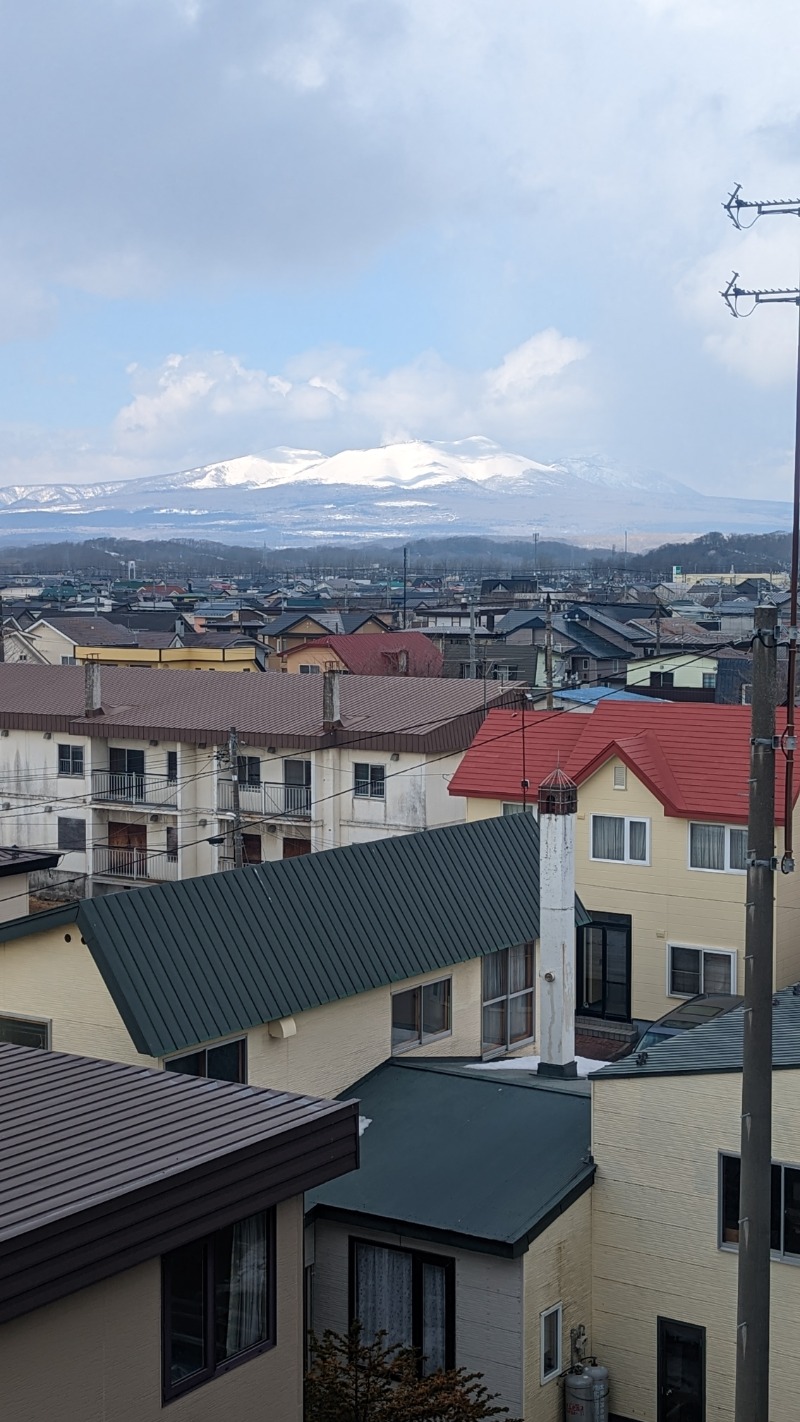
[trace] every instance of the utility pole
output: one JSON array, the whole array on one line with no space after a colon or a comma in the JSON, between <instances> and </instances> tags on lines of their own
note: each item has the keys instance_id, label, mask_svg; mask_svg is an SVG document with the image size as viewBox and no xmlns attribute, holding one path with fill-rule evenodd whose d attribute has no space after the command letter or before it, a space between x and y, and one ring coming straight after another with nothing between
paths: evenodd
<instances>
[{"instance_id":1,"label":"utility pole","mask_svg":"<svg viewBox=\"0 0 800 1422\"><path fill-rule=\"evenodd\" d=\"M469 608L470 619L469 624L469 679L475 679L477 674L476 640L475 607L474 597L470 599Z\"/></svg>"},{"instance_id":2,"label":"utility pole","mask_svg":"<svg viewBox=\"0 0 800 1422\"><path fill-rule=\"evenodd\" d=\"M234 861L234 867L238 869L243 867L243 843L240 801L239 768L239 746L236 728L232 727L229 732L228 743L228 752L231 772L232 788Z\"/></svg>"},{"instance_id":3,"label":"utility pole","mask_svg":"<svg viewBox=\"0 0 800 1422\"><path fill-rule=\"evenodd\" d=\"M660 603L657 608L655 620L656 624L656 646L655 650L657 659L661 654L661 615L662 611Z\"/></svg>"},{"instance_id":4,"label":"utility pole","mask_svg":"<svg viewBox=\"0 0 800 1422\"><path fill-rule=\"evenodd\" d=\"M403 629L407 630L407 582L408 560L408 548L404 545L403 552L403 602L402 606L403 610Z\"/></svg>"},{"instance_id":5,"label":"utility pole","mask_svg":"<svg viewBox=\"0 0 800 1422\"><path fill-rule=\"evenodd\" d=\"M769 1411L771 1176L773 930L775 855L775 753L779 744L785 759L784 794L784 852L779 866L784 873L793 872L793 785L798 624L798 577L800 570L800 336L799 332L795 426L795 444L790 617L785 732L776 743L775 710L777 695L777 610L773 607L756 607L754 623L750 803L749 807L743 1044L735 1422L767 1422ZM760 305L790 303L800 306L800 289L746 289L738 286L738 273L734 273L722 295L733 317L748 316ZM743 199L738 184L723 207L739 231L766 215L800 215L800 201L751 201Z\"/></svg>"},{"instance_id":6,"label":"utility pole","mask_svg":"<svg viewBox=\"0 0 800 1422\"><path fill-rule=\"evenodd\" d=\"M545 642L545 661L546 709L549 711L553 709L553 637L552 600L549 592L546 597Z\"/></svg>"}]
</instances>

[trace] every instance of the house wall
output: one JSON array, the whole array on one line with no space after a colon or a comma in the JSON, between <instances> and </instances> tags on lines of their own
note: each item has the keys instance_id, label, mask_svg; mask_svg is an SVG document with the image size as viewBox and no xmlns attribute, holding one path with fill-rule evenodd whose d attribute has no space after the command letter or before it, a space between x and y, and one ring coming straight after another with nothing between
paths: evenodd
<instances>
[{"instance_id":1,"label":"house wall","mask_svg":"<svg viewBox=\"0 0 800 1422\"><path fill-rule=\"evenodd\" d=\"M153 1260L0 1326L0 1374L3 1380L4 1415L19 1422L158 1422L167 1415L176 1422L216 1422L223 1416L243 1422L301 1422L303 1350L302 1293L302 1200L296 1197L278 1206L276 1228L277 1264L277 1346L169 1403L166 1412L161 1401L161 1261Z\"/></svg>"},{"instance_id":2,"label":"house wall","mask_svg":"<svg viewBox=\"0 0 800 1422\"><path fill-rule=\"evenodd\" d=\"M326 670L347 671L346 665L331 647L325 646L316 646L312 643L305 646L292 648L285 653L281 659L281 671L294 674L299 673L301 665L312 665L318 667L320 675Z\"/></svg>"},{"instance_id":3,"label":"house wall","mask_svg":"<svg viewBox=\"0 0 800 1422\"><path fill-rule=\"evenodd\" d=\"M561 1382L555 1379L541 1384L541 1314L558 1303L562 1304L562 1369L570 1365L570 1330L584 1324L592 1348L592 1222L591 1191L586 1191L570 1208L561 1215L531 1245L523 1260L524 1346L524 1417L532 1422L561 1422L563 1415L563 1390Z\"/></svg>"},{"instance_id":4,"label":"house wall","mask_svg":"<svg viewBox=\"0 0 800 1422\"><path fill-rule=\"evenodd\" d=\"M665 672L674 673L674 686L686 688L703 688L703 674L717 675L717 658L700 657L690 652L684 655L669 655L658 658L648 658L630 663L627 668L626 683L628 687L649 686L651 672Z\"/></svg>"},{"instance_id":5,"label":"house wall","mask_svg":"<svg viewBox=\"0 0 800 1422\"><path fill-rule=\"evenodd\" d=\"M37 653L47 664L60 665L63 656L73 657L75 654L73 641L47 622L41 622L26 629L26 636L32 643Z\"/></svg>"},{"instance_id":6,"label":"house wall","mask_svg":"<svg viewBox=\"0 0 800 1422\"><path fill-rule=\"evenodd\" d=\"M236 672L241 671L248 672L257 670L255 643L253 647L209 648L150 648L78 646L74 650L77 662L82 664L88 661L95 661L112 666Z\"/></svg>"},{"instance_id":7,"label":"house wall","mask_svg":"<svg viewBox=\"0 0 800 1422\"><path fill-rule=\"evenodd\" d=\"M523 1320L523 1259L510 1259L416 1239L412 1235L385 1233L318 1219L313 1227L312 1329L320 1337L326 1328L342 1334L348 1328L349 1237L354 1237L424 1251L456 1260L456 1366L483 1373L483 1383L493 1393L499 1394L511 1417L522 1418L524 1353Z\"/></svg>"},{"instance_id":8,"label":"house wall","mask_svg":"<svg viewBox=\"0 0 800 1422\"><path fill-rule=\"evenodd\" d=\"M593 1191L593 1349L611 1372L611 1412L638 1422L656 1422L657 1320L659 1316L705 1327L708 1413L717 1422L733 1422L734 1402L737 1278L737 1252L718 1248L718 1152L740 1152L741 1074L728 1073L661 1078L593 1080L593 1147L598 1170ZM800 1270L791 1264L771 1264L771 1422L794 1422L800 1390L800 1356L796 1347L800 1320ZM773 1159L800 1165L800 1116L797 1111L800 1071L773 1072Z\"/></svg>"}]
</instances>

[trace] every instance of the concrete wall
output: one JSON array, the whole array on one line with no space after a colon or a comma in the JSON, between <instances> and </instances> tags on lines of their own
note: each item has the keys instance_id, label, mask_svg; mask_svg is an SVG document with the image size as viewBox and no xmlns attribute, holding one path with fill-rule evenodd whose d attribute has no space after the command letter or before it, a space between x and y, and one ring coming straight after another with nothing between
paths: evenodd
<instances>
[{"instance_id":1,"label":"concrete wall","mask_svg":"<svg viewBox=\"0 0 800 1422\"><path fill-rule=\"evenodd\" d=\"M409 1235L384 1233L320 1220L313 1227L312 1327L319 1337L326 1328L342 1334L348 1327L348 1302L349 1240L351 1236L439 1255L456 1260L456 1365L484 1374L483 1383L493 1393L497 1393L513 1418L522 1417L524 1384L523 1295L523 1262L419 1240Z\"/></svg>"},{"instance_id":2,"label":"concrete wall","mask_svg":"<svg viewBox=\"0 0 800 1422\"><path fill-rule=\"evenodd\" d=\"M612 758L579 788L576 833L576 890L587 910L632 915L632 1017L652 1021L677 1005L681 999L667 995L667 953L670 944L735 951L737 956L736 991L743 992L746 875L689 869L689 822L667 816L660 801L627 769L625 790L614 789L614 767L624 763ZM590 859L592 814L645 818L650 821L650 861L648 865L614 863ZM797 875L776 875L776 912L775 983L780 988L800 979L800 886ZM466 803L468 821L502 814L501 800L470 798ZM783 831L776 830L776 854L782 853Z\"/></svg>"},{"instance_id":3,"label":"concrete wall","mask_svg":"<svg viewBox=\"0 0 800 1422\"><path fill-rule=\"evenodd\" d=\"M0 878L0 922L6 922L26 914L29 908L29 881L28 872L7 875Z\"/></svg>"},{"instance_id":4,"label":"concrete wall","mask_svg":"<svg viewBox=\"0 0 800 1422\"><path fill-rule=\"evenodd\" d=\"M524 1417L532 1422L561 1422L563 1415L562 1383L555 1379L541 1384L541 1314L558 1303L562 1304L562 1368L570 1365L570 1330L583 1324L591 1339L592 1309L591 1191L587 1191L533 1243L524 1258Z\"/></svg>"},{"instance_id":5,"label":"concrete wall","mask_svg":"<svg viewBox=\"0 0 800 1422\"><path fill-rule=\"evenodd\" d=\"M277 1346L169 1403L166 1412L161 1399L161 1261L153 1260L0 1326L0 1375L3 1381L3 1415L14 1422L158 1422L167 1415L176 1422L216 1422L223 1417L249 1422L301 1422L303 1350L302 1267L302 1201L297 1197L277 1207Z\"/></svg>"},{"instance_id":6,"label":"concrete wall","mask_svg":"<svg viewBox=\"0 0 800 1422\"><path fill-rule=\"evenodd\" d=\"M682 1077L594 1081L593 1148L598 1168L593 1194L593 1348L611 1371L611 1411L639 1422L656 1422L657 1320L659 1316L705 1327L708 1413L717 1422L732 1422L734 1412L737 1252L718 1248L718 1152L739 1153L741 1076L737 1073ZM771 1266L771 1422L795 1422L800 1394L800 1356L796 1345L800 1322L800 1269L774 1260ZM799 1071L774 1072L773 1160L800 1165Z\"/></svg>"}]
</instances>

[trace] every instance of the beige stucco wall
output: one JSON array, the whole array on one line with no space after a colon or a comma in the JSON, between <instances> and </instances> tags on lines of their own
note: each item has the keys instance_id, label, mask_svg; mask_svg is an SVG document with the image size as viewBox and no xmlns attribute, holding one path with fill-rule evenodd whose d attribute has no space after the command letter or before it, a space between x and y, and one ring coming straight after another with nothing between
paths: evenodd
<instances>
[{"instance_id":1,"label":"beige stucco wall","mask_svg":"<svg viewBox=\"0 0 800 1422\"><path fill-rule=\"evenodd\" d=\"M684 655L676 654L668 655L658 658L647 658L629 663L627 668L626 683L628 687L649 686L651 673L673 673L675 687L699 689L703 687L703 674L717 676L717 659L712 657L699 657L691 652Z\"/></svg>"},{"instance_id":2,"label":"beige stucco wall","mask_svg":"<svg viewBox=\"0 0 800 1422\"><path fill-rule=\"evenodd\" d=\"M593 1347L611 1372L611 1411L641 1422L656 1422L657 1317L661 1316L706 1328L708 1414L718 1422L734 1418L737 1251L718 1249L718 1152L739 1153L741 1076L731 1073L687 1077L608 1080L594 1083L593 1148L598 1168L593 1194ZM800 1356L796 1345L800 1322L800 1271L792 1264L772 1262L771 1422L796 1422L800 1392ZM773 1159L800 1165L800 1072L788 1070L774 1073Z\"/></svg>"},{"instance_id":3,"label":"beige stucco wall","mask_svg":"<svg viewBox=\"0 0 800 1422\"><path fill-rule=\"evenodd\" d=\"M308 1257L313 1258L312 1327L319 1337L326 1328L341 1333L348 1327L349 1240L351 1236L456 1259L456 1366L483 1373L484 1386L498 1395L512 1417L521 1418L523 1402L523 1260L515 1260L420 1240L404 1234L386 1233L320 1220L315 1223Z\"/></svg>"},{"instance_id":4,"label":"beige stucco wall","mask_svg":"<svg viewBox=\"0 0 800 1422\"><path fill-rule=\"evenodd\" d=\"M267 1026L254 1027L248 1034L248 1076L251 1084L326 1096L335 1096L391 1056L391 992L444 976L452 976L452 1035L410 1052L412 1056L475 1056L480 1054L481 1010L481 962L476 960L432 973L416 976L401 984L389 985L302 1013L295 1018L296 1035L282 1039L271 1036ZM53 1049L125 1062L159 1065L156 1059L138 1054L90 953L74 924L0 945L0 1012L51 1020Z\"/></svg>"},{"instance_id":5,"label":"beige stucco wall","mask_svg":"<svg viewBox=\"0 0 800 1422\"><path fill-rule=\"evenodd\" d=\"M576 890L588 911L630 914L632 919L632 1017L653 1021L677 1005L681 999L667 995L667 950L669 944L732 950L737 952L736 991L743 992L746 874L699 871L689 868L689 822L666 815L660 801L627 769L627 789L613 789L613 770L623 762L612 758L579 788L576 834ZM592 813L650 819L650 865L620 864L590 859ZM776 875L775 981L778 988L800 979L800 875ZM502 814L502 801L472 797L466 801L467 821ZM776 831L776 854L782 853L783 832Z\"/></svg>"},{"instance_id":6,"label":"beige stucco wall","mask_svg":"<svg viewBox=\"0 0 800 1422\"><path fill-rule=\"evenodd\" d=\"M541 1314L558 1303L562 1304L562 1368L570 1365L570 1330L583 1324L591 1342L592 1287L591 1274L591 1237L592 1217L591 1190L586 1192L533 1243L524 1258L524 1417L532 1422L561 1422L563 1414L563 1395L561 1383L554 1379L541 1385Z\"/></svg>"},{"instance_id":7,"label":"beige stucco wall","mask_svg":"<svg viewBox=\"0 0 800 1422\"><path fill-rule=\"evenodd\" d=\"M0 1327L0 1376L2 1380L2 1416L12 1422L157 1422L167 1415L176 1422L219 1422L220 1417L245 1422L300 1422L302 1410L303 1328L302 1312L302 1200L295 1197L277 1209L277 1346L162 1407L161 1394L161 1261L152 1260Z\"/></svg>"}]
</instances>

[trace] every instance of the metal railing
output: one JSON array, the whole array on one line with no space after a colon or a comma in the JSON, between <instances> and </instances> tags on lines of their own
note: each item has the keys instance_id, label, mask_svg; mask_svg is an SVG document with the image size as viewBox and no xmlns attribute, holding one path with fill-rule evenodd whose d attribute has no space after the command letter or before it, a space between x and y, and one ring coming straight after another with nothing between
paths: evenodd
<instances>
[{"instance_id":1,"label":"metal railing","mask_svg":"<svg viewBox=\"0 0 800 1422\"><path fill-rule=\"evenodd\" d=\"M119 878L131 881L178 881L178 857L164 853L151 853L131 847L95 846L92 852L92 873L97 876Z\"/></svg>"},{"instance_id":2,"label":"metal railing","mask_svg":"<svg viewBox=\"0 0 800 1422\"><path fill-rule=\"evenodd\" d=\"M108 802L147 806L177 807L178 797L178 782L165 776L124 772L92 771L92 799Z\"/></svg>"},{"instance_id":3,"label":"metal railing","mask_svg":"<svg viewBox=\"0 0 800 1422\"><path fill-rule=\"evenodd\" d=\"M295 819L311 819L311 788L306 786L286 785L282 783L260 783L253 785L240 782L239 787L240 810L243 815L247 814ZM221 779L218 784L217 808L220 813L233 813L233 782Z\"/></svg>"}]
</instances>

